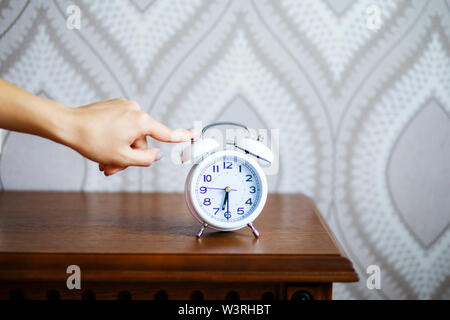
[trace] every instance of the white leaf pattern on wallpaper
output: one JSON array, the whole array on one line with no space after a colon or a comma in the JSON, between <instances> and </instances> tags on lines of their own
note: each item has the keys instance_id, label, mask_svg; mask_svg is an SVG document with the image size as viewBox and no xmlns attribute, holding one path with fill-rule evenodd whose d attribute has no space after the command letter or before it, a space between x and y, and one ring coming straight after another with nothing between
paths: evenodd
<instances>
[{"instance_id":1,"label":"white leaf pattern on wallpaper","mask_svg":"<svg viewBox=\"0 0 450 320\"><path fill-rule=\"evenodd\" d=\"M129 1L115 0L108 1L107 7L100 1L83 1L79 3L83 16L80 36L92 49L111 69L120 85L127 89L127 94L134 96L138 94L148 98L147 91L152 91L155 84L155 78L161 77L164 69L170 66L172 56L176 56L184 47L192 45L187 41L195 33L202 33L199 27L208 16L211 11L219 11L223 5L221 1L182 0L166 1L154 1L146 5L134 3L130 5ZM63 14L70 1L56 2L57 9Z\"/></svg>"},{"instance_id":2,"label":"white leaf pattern on wallpaper","mask_svg":"<svg viewBox=\"0 0 450 320\"><path fill-rule=\"evenodd\" d=\"M180 0L168 1L151 0L75 1L64 0L0 1L0 76L36 94L44 94L75 107L105 98L122 97L136 100L155 118L177 128L191 127L194 121L235 120L253 125L280 129L280 171L271 184L271 191L292 193L302 192L314 198L338 239L355 264L361 279L357 284L334 285L334 298L450 298L450 231L445 227L449 216L442 208L448 207L446 194L448 182L437 175L447 170L448 117L450 106L449 62L450 56L450 4L443 0L413 0L383 1L379 0L339 1ZM0 154L0 188L53 188L119 191L182 191L188 167L175 166L170 161L171 145L160 144L167 156L150 168L131 168L106 179L98 170L97 164L83 159L73 151L65 149L46 164L58 168L73 162L77 172L68 172L64 184L46 169L29 180L29 171L17 156L45 166L45 154L37 150L45 147L48 153L56 152L50 142L9 133L4 136L4 153ZM382 290L368 290L365 285L366 266L378 263L382 273ZM382 11L382 27L376 33L366 28L366 9L369 4L378 4ZM80 31L66 29L66 9L69 4L79 4L82 14ZM410 140L420 134L442 140L442 147L420 141L409 149ZM422 177L423 184L404 181L412 171L423 172L431 165L430 174ZM421 160L416 155L422 144L429 154ZM426 218L418 211L429 209ZM404 202L413 197L418 204ZM437 192L445 194L436 201ZM28 145L35 152L25 152Z\"/></svg>"},{"instance_id":3,"label":"white leaf pattern on wallpaper","mask_svg":"<svg viewBox=\"0 0 450 320\"><path fill-rule=\"evenodd\" d=\"M56 191L81 190L85 176L85 161L69 148L45 139L30 135L25 135L11 132L4 147L4 155L0 167L0 172L4 187L10 190L52 190ZM25 179L16 179L19 174L28 177ZM45 179L46 176L53 176L53 179ZM13 167L10 163L14 163Z\"/></svg>"},{"instance_id":4,"label":"white leaf pattern on wallpaper","mask_svg":"<svg viewBox=\"0 0 450 320\"><path fill-rule=\"evenodd\" d=\"M413 6L413 1L408 0L398 1L380 1L366 0L354 2L351 6L341 1L326 2L310 0L306 1L297 1L286 0L282 1L265 1L266 5L270 7L273 15L279 19L278 24L282 25L285 32L294 46L308 53L317 66L320 73L320 78L324 79L333 96L339 96L342 89L347 83L355 69L363 64L368 55L380 54L380 43L388 41L395 33L391 32L400 27L399 20L406 15L407 10ZM380 8L382 23L379 31L374 32L366 27L366 8L370 5L376 5ZM341 11L344 6L346 11ZM405 21L401 21L404 26Z\"/></svg>"},{"instance_id":5,"label":"white leaf pattern on wallpaper","mask_svg":"<svg viewBox=\"0 0 450 320\"><path fill-rule=\"evenodd\" d=\"M388 168L388 184L394 203L406 226L410 228L411 232L423 246L429 248L443 233L448 227L450 220L450 116L434 98L424 106L408 125L400 136L392 153ZM416 197L410 197L411 192ZM408 185L408 190L403 186Z\"/></svg>"},{"instance_id":6,"label":"white leaf pattern on wallpaper","mask_svg":"<svg viewBox=\"0 0 450 320\"><path fill-rule=\"evenodd\" d=\"M338 167L345 174L340 177L339 199L338 222L341 232L340 236L360 261L377 261L389 281L383 281L395 297L409 297L430 298L440 285L449 286L448 281L440 282L450 277L450 232L445 232L428 250L418 243L399 215L390 197L386 174L390 155L394 150L395 141L402 131L429 99L433 98L441 102L448 112L450 108L450 66L448 37L441 25L439 17L435 17L415 52L397 70L393 70L394 80L387 81L382 88L386 90L377 93L367 106L368 110L361 108L351 120L343 150L339 158L343 160Z\"/></svg>"}]
</instances>

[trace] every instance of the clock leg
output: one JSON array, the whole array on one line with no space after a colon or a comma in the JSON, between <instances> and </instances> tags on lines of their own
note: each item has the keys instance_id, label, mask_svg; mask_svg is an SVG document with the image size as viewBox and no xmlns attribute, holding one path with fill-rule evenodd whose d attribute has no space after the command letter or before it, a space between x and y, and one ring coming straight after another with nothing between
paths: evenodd
<instances>
[{"instance_id":1,"label":"clock leg","mask_svg":"<svg viewBox=\"0 0 450 320\"><path fill-rule=\"evenodd\" d=\"M203 224L201 228L197 234L197 238L200 238L202 235L205 229L207 228L208 224L204 223L206 224Z\"/></svg>"},{"instance_id":2,"label":"clock leg","mask_svg":"<svg viewBox=\"0 0 450 320\"><path fill-rule=\"evenodd\" d=\"M258 230L256 229L252 223L249 223L248 225L251 229L253 233L256 238L259 238L260 234Z\"/></svg>"}]
</instances>

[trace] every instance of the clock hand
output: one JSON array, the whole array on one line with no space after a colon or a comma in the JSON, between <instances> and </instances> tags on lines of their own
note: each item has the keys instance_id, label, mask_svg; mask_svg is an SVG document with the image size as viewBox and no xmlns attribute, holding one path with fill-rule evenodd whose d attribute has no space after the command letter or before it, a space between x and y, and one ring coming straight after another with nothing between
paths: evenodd
<instances>
[{"instance_id":1,"label":"clock hand","mask_svg":"<svg viewBox=\"0 0 450 320\"><path fill-rule=\"evenodd\" d=\"M229 210L229 195L227 198L227 204L226 202L227 210L225 214L226 219L227 217L227 222L228 220L231 216L231 214Z\"/></svg>"},{"instance_id":2,"label":"clock hand","mask_svg":"<svg viewBox=\"0 0 450 320\"><path fill-rule=\"evenodd\" d=\"M226 209L225 208L225 206L228 200L229 191L228 190L229 188L228 187L223 190L225 190L225 194L224 201L222 206L222 210Z\"/></svg>"},{"instance_id":3,"label":"clock hand","mask_svg":"<svg viewBox=\"0 0 450 320\"><path fill-rule=\"evenodd\" d=\"M225 190L227 188L222 188L208 187L204 187L207 189L221 190ZM236 189L228 189L231 191L239 191Z\"/></svg>"}]
</instances>

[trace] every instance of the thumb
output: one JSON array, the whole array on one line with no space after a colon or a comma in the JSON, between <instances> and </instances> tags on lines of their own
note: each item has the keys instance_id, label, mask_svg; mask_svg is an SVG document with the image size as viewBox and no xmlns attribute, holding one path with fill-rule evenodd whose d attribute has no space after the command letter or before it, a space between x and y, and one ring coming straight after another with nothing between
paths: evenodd
<instances>
[{"instance_id":1,"label":"thumb","mask_svg":"<svg viewBox=\"0 0 450 320\"><path fill-rule=\"evenodd\" d=\"M128 155L128 162L129 160L128 166L143 166L147 167L157 160L158 155L162 151L158 148L151 148L137 149L129 148Z\"/></svg>"}]
</instances>

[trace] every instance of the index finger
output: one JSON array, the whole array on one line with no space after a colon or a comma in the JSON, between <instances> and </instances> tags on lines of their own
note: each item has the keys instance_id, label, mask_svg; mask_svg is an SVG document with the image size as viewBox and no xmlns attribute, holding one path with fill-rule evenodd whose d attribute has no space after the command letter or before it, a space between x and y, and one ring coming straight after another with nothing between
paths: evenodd
<instances>
[{"instance_id":1,"label":"index finger","mask_svg":"<svg viewBox=\"0 0 450 320\"><path fill-rule=\"evenodd\" d=\"M184 142L193 139L193 132L189 130L174 130L155 120L152 117L148 116L146 122L146 134L160 141L165 142L173 142L171 143Z\"/></svg>"}]
</instances>

